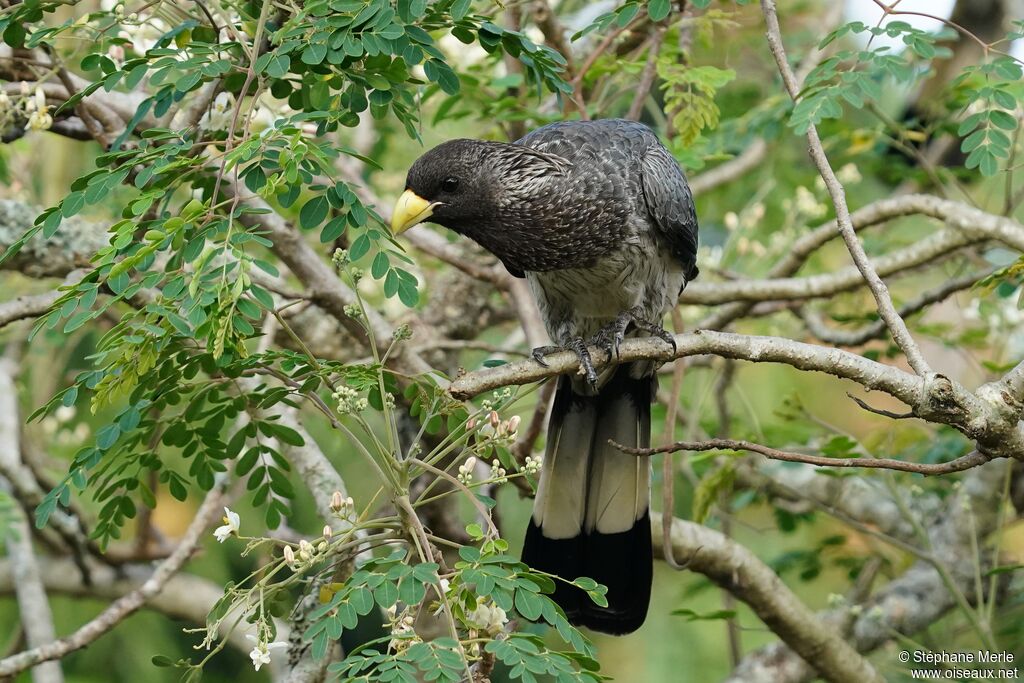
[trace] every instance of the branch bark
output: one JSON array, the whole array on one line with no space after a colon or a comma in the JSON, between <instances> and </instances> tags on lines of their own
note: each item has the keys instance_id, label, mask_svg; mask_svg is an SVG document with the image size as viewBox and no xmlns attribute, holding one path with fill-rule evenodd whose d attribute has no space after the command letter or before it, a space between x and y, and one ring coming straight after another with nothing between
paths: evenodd
<instances>
[{"instance_id":1,"label":"branch bark","mask_svg":"<svg viewBox=\"0 0 1024 683\"><path fill-rule=\"evenodd\" d=\"M176 549L156 568L152 575L137 589L117 600L96 617L78 629L72 634L48 644L27 650L0 660L0 676L12 676L40 663L61 658L72 652L87 646L103 635L162 591L166 584L184 565L198 546L206 531L222 508L223 492L223 482L219 482L207 495Z\"/></svg>"},{"instance_id":2,"label":"branch bark","mask_svg":"<svg viewBox=\"0 0 1024 683\"><path fill-rule=\"evenodd\" d=\"M979 558L973 546L977 539L986 537L995 530L1000 507L991 504L993 496L997 495L1011 463L999 460L974 469L967 474L957 495L943 504L944 514L928 527L933 561L918 560L903 574L886 585L870 598L818 615L820 619L841 627L847 642L859 652L868 653L880 647L900 634L910 636L931 626L957 605L952 589L969 596L975 594L977 573L986 571L994 559L989 552ZM805 683L816 678L817 673L789 644L777 643L749 653L725 683Z\"/></svg>"},{"instance_id":3,"label":"branch bark","mask_svg":"<svg viewBox=\"0 0 1024 683\"><path fill-rule=\"evenodd\" d=\"M20 620L28 647L43 647L56 640L56 633L45 587L39 576L40 566L33 548L31 529L23 511L19 510L7 536L6 543L11 568L14 579ZM19 442L20 424L20 413L17 406L18 394L15 386L16 364L11 358L0 358L0 460L17 462L21 451ZM64 679L59 662L42 662L32 668L33 683L62 683ZM0 475L0 489L12 490L7 480Z\"/></svg>"},{"instance_id":4,"label":"branch bark","mask_svg":"<svg viewBox=\"0 0 1024 683\"><path fill-rule=\"evenodd\" d=\"M677 559L685 559L688 569L699 572L749 606L761 620L822 677L835 683L882 683L883 679L867 660L859 655L833 627L820 620L781 580L775 573L749 550L718 532L698 524L678 519L672 520L670 538L671 548L665 548L662 539L660 514L651 514L651 524L656 556L662 557L669 551Z\"/></svg>"}]
</instances>

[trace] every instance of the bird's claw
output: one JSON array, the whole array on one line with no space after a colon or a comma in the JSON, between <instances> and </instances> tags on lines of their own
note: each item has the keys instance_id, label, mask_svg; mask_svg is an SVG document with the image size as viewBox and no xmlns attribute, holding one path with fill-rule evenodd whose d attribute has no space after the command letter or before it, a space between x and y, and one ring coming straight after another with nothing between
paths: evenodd
<instances>
[{"instance_id":1,"label":"bird's claw","mask_svg":"<svg viewBox=\"0 0 1024 683\"><path fill-rule=\"evenodd\" d=\"M605 351L610 362L619 356L619 347L625 336L625 331L628 326L630 319L628 316L620 315L615 320L601 328L590 340L590 344L599 348Z\"/></svg>"},{"instance_id":2,"label":"bird's claw","mask_svg":"<svg viewBox=\"0 0 1024 683\"><path fill-rule=\"evenodd\" d=\"M596 388L598 377L585 341L582 337L577 337L563 347L550 345L534 348L531 352L531 358L541 366L550 367L545 358L546 355L566 350L571 351L576 354L580 366L579 374L584 375L591 386Z\"/></svg>"},{"instance_id":3,"label":"bird's claw","mask_svg":"<svg viewBox=\"0 0 1024 683\"><path fill-rule=\"evenodd\" d=\"M551 345L547 345L534 348L531 352L531 358L541 366L546 368L550 366L546 361L545 356L549 354L564 350L560 347Z\"/></svg>"},{"instance_id":4,"label":"bird's claw","mask_svg":"<svg viewBox=\"0 0 1024 683\"><path fill-rule=\"evenodd\" d=\"M673 354L676 350L675 338L659 324L646 320L639 309L635 308L620 313L614 320L603 327L591 338L591 344L606 351L609 361L619 356L619 347L630 324L639 330L662 340L672 348Z\"/></svg>"}]
</instances>

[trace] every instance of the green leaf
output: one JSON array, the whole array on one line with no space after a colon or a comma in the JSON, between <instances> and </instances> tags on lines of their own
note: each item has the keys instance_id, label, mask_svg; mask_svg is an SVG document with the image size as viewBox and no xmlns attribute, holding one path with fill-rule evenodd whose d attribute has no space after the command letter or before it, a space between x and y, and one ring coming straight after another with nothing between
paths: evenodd
<instances>
[{"instance_id":1,"label":"green leaf","mask_svg":"<svg viewBox=\"0 0 1024 683\"><path fill-rule=\"evenodd\" d=\"M311 229L317 227L326 219L330 206L326 195L319 195L314 197L304 204L300 211L300 226L304 229Z\"/></svg>"},{"instance_id":2,"label":"green leaf","mask_svg":"<svg viewBox=\"0 0 1024 683\"><path fill-rule=\"evenodd\" d=\"M671 4L670 0L650 0L648 7L648 14L651 20L655 22L661 21L669 15L671 8Z\"/></svg>"},{"instance_id":3,"label":"green leaf","mask_svg":"<svg viewBox=\"0 0 1024 683\"><path fill-rule=\"evenodd\" d=\"M694 494L693 510L692 519L698 523L705 523L712 507L717 501L720 495L731 490L735 476L735 470L732 463L728 462L702 478Z\"/></svg>"},{"instance_id":4,"label":"green leaf","mask_svg":"<svg viewBox=\"0 0 1024 683\"><path fill-rule=\"evenodd\" d=\"M466 17L468 13L471 4L471 0L456 0L452 5L450 11L452 19L456 21L460 21Z\"/></svg>"}]
</instances>

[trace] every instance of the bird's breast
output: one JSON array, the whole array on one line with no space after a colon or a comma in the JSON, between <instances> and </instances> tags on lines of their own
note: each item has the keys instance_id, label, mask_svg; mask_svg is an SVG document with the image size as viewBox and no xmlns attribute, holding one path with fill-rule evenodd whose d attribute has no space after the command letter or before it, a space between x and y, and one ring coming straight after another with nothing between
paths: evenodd
<instances>
[{"instance_id":1,"label":"bird's breast","mask_svg":"<svg viewBox=\"0 0 1024 683\"><path fill-rule=\"evenodd\" d=\"M589 337L623 311L639 306L649 320L659 320L674 303L684 275L669 254L663 254L650 239L634 239L624 243L617 249L595 260L586 267L561 269L543 272L527 272L527 278L552 340L559 344L566 344L572 336Z\"/></svg>"}]
</instances>

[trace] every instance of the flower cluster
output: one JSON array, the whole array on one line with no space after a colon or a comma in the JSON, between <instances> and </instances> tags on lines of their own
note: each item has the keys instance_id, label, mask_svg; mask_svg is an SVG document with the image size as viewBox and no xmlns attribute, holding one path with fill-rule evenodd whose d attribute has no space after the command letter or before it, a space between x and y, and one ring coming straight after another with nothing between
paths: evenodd
<instances>
[{"instance_id":1,"label":"flower cluster","mask_svg":"<svg viewBox=\"0 0 1024 683\"><path fill-rule=\"evenodd\" d=\"M481 406L484 411L493 411L494 409L505 401L511 398L512 392L511 387L504 387L503 389L492 391L492 399L486 399L481 402Z\"/></svg>"},{"instance_id":2,"label":"flower cluster","mask_svg":"<svg viewBox=\"0 0 1024 683\"><path fill-rule=\"evenodd\" d=\"M476 607L466 614L467 624L474 629L484 631L493 636L501 632L508 621L507 613L495 604L483 597L478 597Z\"/></svg>"},{"instance_id":3,"label":"flower cluster","mask_svg":"<svg viewBox=\"0 0 1024 683\"><path fill-rule=\"evenodd\" d=\"M809 189L803 186L797 186L794 199L786 199L783 203L783 208L788 212L794 211L798 214L806 218L815 219L825 216L828 211L827 205L819 200Z\"/></svg>"},{"instance_id":4,"label":"flower cluster","mask_svg":"<svg viewBox=\"0 0 1024 683\"><path fill-rule=\"evenodd\" d=\"M476 467L477 459L475 456L470 456L459 468L457 477L460 482L468 485L473 480L473 471Z\"/></svg>"},{"instance_id":5,"label":"flower cluster","mask_svg":"<svg viewBox=\"0 0 1024 683\"><path fill-rule=\"evenodd\" d=\"M348 250L340 248L337 248L332 255L332 262L336 269L340 269L349 263L350 259Z\"/></svg>"},{"instance_id":6,"label":"flower cluster","mask_svg":"<svg viewBox=\"0 0 1024 683\"><path fill-rule=\"evenodd\" d=\"M395 342L401 342L412 338L413 334L411 327L408 324L404 323L397 326L393 331L392 336Z\"/></svg>"},{"instance_id":7,"label":"flower cluster","mask_svg":"<svg viewBox=\"0 0 1024 683\"><path fill-rule=\"evenodd\" d=\"M330 506L331 511L340 519L350 520L355 517L355 504L352 497L344 497L340 491L335 491L332 495Z\"/></svg>"},{"instance_id":8,"label":"flower cluster","mask_svg":"<svg viewBox=\"0 0 1024 683\"><path fill-rule=\"evenodd\" d=\"M513 416L506 421L502 421L496 411L492 409L488 414L485 422L479 428L477 432L478 437L485 442L492 441L496 445L505 445L513 443L518 435L518 428L522 419L518 416ZM467 430L474 431L479 424L475 418L471 418L466 424Z\"/></svg>"},{"instance_id":9,"label":"flower cluster","mask_svg":"<svg viewBox=\"0 0 1024 683\"><path fill-rule=\"evenodd\" d=\"M403 651L420 639L414 631L415 618L408 607L399 614L396 605L393 605L386 610L391 627L392 638L389 643L389 649L396 653Z\"/></svg>"},{"instance_id":10,"label":"flower cluster","mask_svg":"<svg viewBox=\"0 0 1024 683\"><path fill-rule=\"evenodd\" d=\"M525 459L522 469L526 474L535 475L541 470L543 462L543 456L534 456L528 455Z\"/></svg>"},{"instance_id":11,"label":"flower cluster","mask_svg":"<svg viewBox=\"0 0 1024 683\"><path fill-rule=\"evenodd\" d=\"M497 458L492 460L490 478L493 482L498 484L507 482L507 472L501 465L500 461Z\"/></svg>"},{"instance_id":12,"label":"flower cluster","mask_svg":"<svg viewBox=\"0 0 1024 683\"><path fill-rule=\"evenodd\" d=\"M22 97L20 104L24 114L27 118L26 126L29 130L38 131L45 131L52 127L53 119L49 111L49 107L46 102L46 97L42 88L37 86L33 94L29 90L29 86L23 82L21 88ZM8 96L4 93L0 102L0 120L6 121L14 111Z\"/></svg>"},{"instance_id":13,"label":"flower cluster","mask_svg":"<svg viewBox=\"0 0 1024 683\"><path fill-rule=\"evenodd\" d=\"M350 414L362 412L368 408L368 400L360 396L356 390L346 386L340 386L332 395L333 400L337 403L337 412L341 414Z\"/></svg>"}]
</instances>

